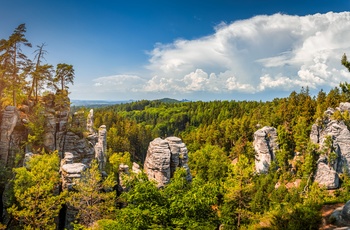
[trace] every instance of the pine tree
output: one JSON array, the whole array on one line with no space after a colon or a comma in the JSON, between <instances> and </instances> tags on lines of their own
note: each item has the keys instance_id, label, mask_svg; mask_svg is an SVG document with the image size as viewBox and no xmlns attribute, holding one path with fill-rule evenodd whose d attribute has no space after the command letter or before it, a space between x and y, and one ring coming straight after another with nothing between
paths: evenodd
<instances>
[{"instance_id":1,"label":"pine tree","mask_svg":"<svg viewBox=\"0 0 350 230\"><path fill-rule=\"evenodd\" d=\"M31 43L25 38L26 28L25 24L20 24L14 31L8 40L2 40L0 50L2 53L1 57L4 67L3 77L6 79L10 90L12 94L12 103L16 107L18 94L21 94L23 90L23 86L26 84L25 79L31 69L32 65L31 61L27 57L23 52L22 54L21 45L32 47Z\"/></svg>"}]
</instances>

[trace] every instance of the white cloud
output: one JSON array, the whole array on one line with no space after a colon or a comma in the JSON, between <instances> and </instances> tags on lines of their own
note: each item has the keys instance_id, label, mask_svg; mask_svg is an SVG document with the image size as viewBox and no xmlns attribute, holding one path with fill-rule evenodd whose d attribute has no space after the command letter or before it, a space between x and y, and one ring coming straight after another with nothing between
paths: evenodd
<instances>
[{"instance_id":1,"label":"white cloud","mask_svg":"<svg viewBox=\"0 0 350 230\"><path fill-rule=\"evenodd\" d=\"M132 75L120 75L95 79L95 87L124 92L181 94L188 93L216 93L259 93L269 90L298 90L302 86L313 88L338 85L342 81L350 81L350 74L340 65L340 59L344 52L350 54L350 12L337 13L329 12L330 13L301 16L294 16L278 14L257 16L246 20L242 20L227 24L222 23L216 27L214 34L194 40L179 39L170 44L156 44L155 48L149 52L149 63L146 68L150 71L151 77L147 79Z\"/></svg>"},{"instance_id":2,"label":"white cloud","mask_svg":"<svg viewBox=\"0 0 350 230\"><path fill-rule=\"evenodd\" d=\"M151 79L144 88L148 91L163 91L176 90L180 92L194 92L198 91L221 92L257 92L271 89L288 90L305 86L316 88L325 85L337 85L340 81L349 80L350 74L341 70L340 59L343 53L350 53L350 12L336 13L330 12L326 14L317 14L300 17L278 14L257 16L250 19L237 21L228 25L223 23L216 27L216 31L213 35L194 40L178 40L171 44L157 44L154 50L150 52L151 56L147 67L156 77Z\"/></svg>"}]
</instances>

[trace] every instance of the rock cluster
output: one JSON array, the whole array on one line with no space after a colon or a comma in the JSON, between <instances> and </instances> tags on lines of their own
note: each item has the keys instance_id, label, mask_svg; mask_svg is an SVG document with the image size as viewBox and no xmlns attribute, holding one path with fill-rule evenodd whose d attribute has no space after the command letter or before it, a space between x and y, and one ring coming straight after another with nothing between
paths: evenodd
<instances>
[{"instance_id":1,"label":"rock cluster","mask_svg":"<svg viewBox=\"0 0 350 230\"><path fill-rule=\"evenodd\" d=\"M144 170L147 175L149 179L157 181L158 187L162 187L168 183L175 172L176 168L181 167L185 168L187 172L187 176L186 178L189 182L192 178L188 165L188 151L186 146L179 137L169 137L165 139L157 138L150 142L147 153L144 165Z\"/></svg>"},{"instance_id":2,"label":"rock cluster","mask_svg":"<svg viewBox=\"0 0 350 230\"><path fill-rule=\"evenodd\" d=\"M101 172L103 171L106 163L106 151L107 147L106 138L106 126L102 125L99 129L99 133L89 133L87 138L82 137L72 132L67 132L64 138L62 149L64 152L64 156L61 161L62 183L64 189L70 189L74 184L74 180L80 178L81 172L87 168L91 163L92 159L97 159Z\"/></svg>"},{"instance_id":3,"label":"rock cluster","mask_svg":"<svg viewBox=\"0 0 350 230\"><path fill-rule=\"evenodd\" d=\"M334 160L333 158L331 161L329 151L322 154L320 156L317 163L317 168L316 172L314 176L315 181L329 189L335 189L339 187L339 180L338 173L343 173L344 169L349 171L350 159L350 132L343 120L336 120L332 119L332 116L337 110L342 113L346 111L350 112L350 103L346 102L347 103L340 103L340 106L335 109L328 108L325 112L325 118L313 125L311 131L310 138L312 142L320 145L321 152L324 152L325 149L331 147ZM331 146L327 146L326 140L331 140Z\"/></svg>"},{"instance_id":4,"label":"rock cluster","mask_svg":"<svg viewBox=\"0 0 350 230\"><path fill-rule=\"evenodd\" d=\"M254 132L254 140L253 145L256 153L255 162L255 168L257 173L267 173L270 165L271 163L275 158L275 154L276 150L278 150L277 136L277 132L275 128L266 126Z\"/></svg>"}]
</instances>

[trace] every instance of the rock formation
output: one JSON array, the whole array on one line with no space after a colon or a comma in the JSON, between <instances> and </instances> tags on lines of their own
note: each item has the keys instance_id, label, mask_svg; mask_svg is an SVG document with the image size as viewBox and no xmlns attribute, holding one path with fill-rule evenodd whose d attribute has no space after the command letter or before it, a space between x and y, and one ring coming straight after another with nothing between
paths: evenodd
<instances>
[{"instance_id":1,"label":"rock formation","mask_svg":"<svg viewBox=\"0 0 350 230\"><path fill-rule=\"evenodd\" d=\"M319 121L315 124L313 124L310 135L310 138L312 142L320 145L320 151L323 152L317 162L317 169L314 177L315 181L329 189L335 189L339 187L339 178L338 174L349 170L350 160L350 132L348 128L342 120L336 120L332 119L332 116L337 110L342 113L346 111L350 112L350 103L346 102L347 103L340 103L340 106L335 109L330 108L325 111L324 115L325 118ZM334 159L330 159L330 152L332 152ZM332 148L332 151L324 152L328 148ZM327 138L331 142L327 143Z\"/></svg>"},{"instance_id":2,"label":"rock formation","mask_svg":"<svg viewBox=\"0 0 350 230\"><path fill-rule=\"evenodd\" d=\"M61 165L60 169L62 180L62 189L72 189L76 181L81 177L81 173L90 165L93 159L97 159L101 171L103 171L106 163L106 154L107 146L106 135L107 131L104 125L99 128L98 133L94 132L93 115L93 110L90 110L88 117L86 118L83 112L77 112L73 114L71 122L69 122L70 116L70 101L67 94L63 91L56 94L49 94L39 99L43 110L39 111L44 119L43 124L44 129L43 134L42 145L38 145L33 148L30 145L23 147L23 143L28 141L28 134L29 130L26 126L30 121L31 114L34 107L34 102L30 101L25 105L21 105L20 107L8 106L2 111L0 123L0 162L6 167L10 169L14 167L15 158L15 154L22 153L24 167L33 155L37 154L37 150L43 148L47 151L53 151L57 150L61 158ZM75 211L68 207L66 214L65 228L70 229L70 221L74 220ZM3 195L1 204L6 204L8 198ZM5 211L0 210L0 214L6 215ZM1 188L1 196L5 188ZM6 210L6 205L3 205L3 209Z\"/></svg>"},{"instance_id":3,"label":"rock formation","mask_svg":"<svg viewBox=\"0 0 350 230\"><path fill-rule=\"evenodd\" d=\"M94 126L94 121L93 110L92 108L89 112L88 117L87 115L86 129L90 134L94 134L95 132L93 128Z\"/></svg>"},{"instance_id":4,"label":"rock formation","mask_svg":"<svg viewBox=\"0 0 350 230\"><path fill-rule=\"evenodd\" d=\"M61 163L62 188L65 189L72 190L76 181L80 179L83 171L90 166L92 160L96 159L99 164L99 168L102 174L106 163L106 152L107 148L106 135L107 131L105 125L100 126L98 134L93 131L93 112L91 109L90 111L88 120L84 118L83 113L75 113L72 122L73 128L80 131L78 133L67 131L62 140L60 151L65 153ZM74 221L77 212L74 208L67 206L65 218L65 229L72 229L71 222ZM81 134L86 130L88 134L86 138Z\"/></svg>"},{"instance_id":5,"label":"rock formation","mask_svg":"<svg viewBox=\"0 0 350 230\"><path fill-rule=\"evenodd\" d=\"M70 109L70 101L68 97L62 94L58 93L57 95L49 94L43 98L43 104L45 108L45 117L44 145L45 149L49 151L60 150L62 148L64 137L67 131L67 126L69 117ZM60 97L60 101L56 100Z\"/></svg>"},{"instance_id":6,"label":"rock formation","mask_svg":"<svg viewBox=\"0 0 350 230\"><path fill-rule=\"evenodd\" d=\"M101 125L99 128L98 136L98 140L95 146L95 159L97 159L99 165L99 169L102 171L104 170L106 162L107 141L106 136L107 132L106 127L105 125Z\"/></svg>"},{"instance_id":7,"label":"rock formation","mask_svg":"<svg viewBox=\"0 0 350 230\"><path fill-rule=\"evenodd\" d=\"M3 113L1 125L0 130L0 159L2 163L6 166L12 167L11 161L13 161L14 157L15 154L14 149L19 146L18 140L18 134L17 136L14 128L20 124L19 112L16 107L12 106L7 106L4 112ZM18 145L15 145L17 141Z\"/></svg>"},{"instance_id":8,"label":"rock formation","mask_svg":"<svg viewBox=\"0 0 350 230\"><path fill-rule=\"evenodd\" d=\"M345 226L350 227L350 201L347 201L345 205L338 208L334 210L330 217L330 222L331 220L332 224L338 227ZM338 228L341 229L350 229L348 228Z\"/></svg>"},{"instance_id":9,"label":"rock formation","mask_svg":"<svg viewBox=\"0 0 350 230\"><path fill-rule=\"evenodd\" d=\"M255 164L256 172L261 173L267 173L270 165L273 160L275 159L275 153L278 148L277 137L277 132L275 128L266 126L254 132L254 140L253 145L256 153Z\"/></svg>"},{"instance_id":10,"label":"rock formation","mask_svg":"<svg viewBox=\"0 0 350 230\"><path fill-rule=\"evenodd\" d=\"M148 177L148 178L157 181L158 187L162 187L168 183L175 172L176 168L181 167L185 168L187 172L187 176L186 178L189 182L192 178L188 165L188 151L186 146L180 138L174 137L169 137L165 139L157 138L150 142L147 153L144 165L144 170Z\"/></svg>"}]
</instances>

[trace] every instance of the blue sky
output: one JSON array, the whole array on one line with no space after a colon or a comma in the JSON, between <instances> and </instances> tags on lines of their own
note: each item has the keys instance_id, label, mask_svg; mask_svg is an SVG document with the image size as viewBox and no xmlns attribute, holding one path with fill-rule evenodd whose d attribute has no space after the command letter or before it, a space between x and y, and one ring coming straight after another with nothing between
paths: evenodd
<instances>
[{"instance_id":1,"label":"blue sky","mask_svg":"<svg viewBox=\"0 0 350 230\"><path fill-rule=\"evenodd\" d=\"M133 100L169 97L177 99L204 100L271 100L275 97L285 97L293 90L299 91L301 87L309 86L312 93L322 89L327 90L343 81L350 81L350 75L340 64L340 59L343 53L350 53L350 0L298 0L294 1L258 0L232 1L220 0L203 1L185 0L137 0L109 0L62 0L58 1L30 0L1 0L0 25L0 38L7 38L20 23L26 23L28 40L35 46L46 42L47 62L54 65L61 62L73 64L76 75L74 86L70 86L71 98L76 99ZM26 52L31 54L35 49Z\"/></svg>"}]
</instances>

